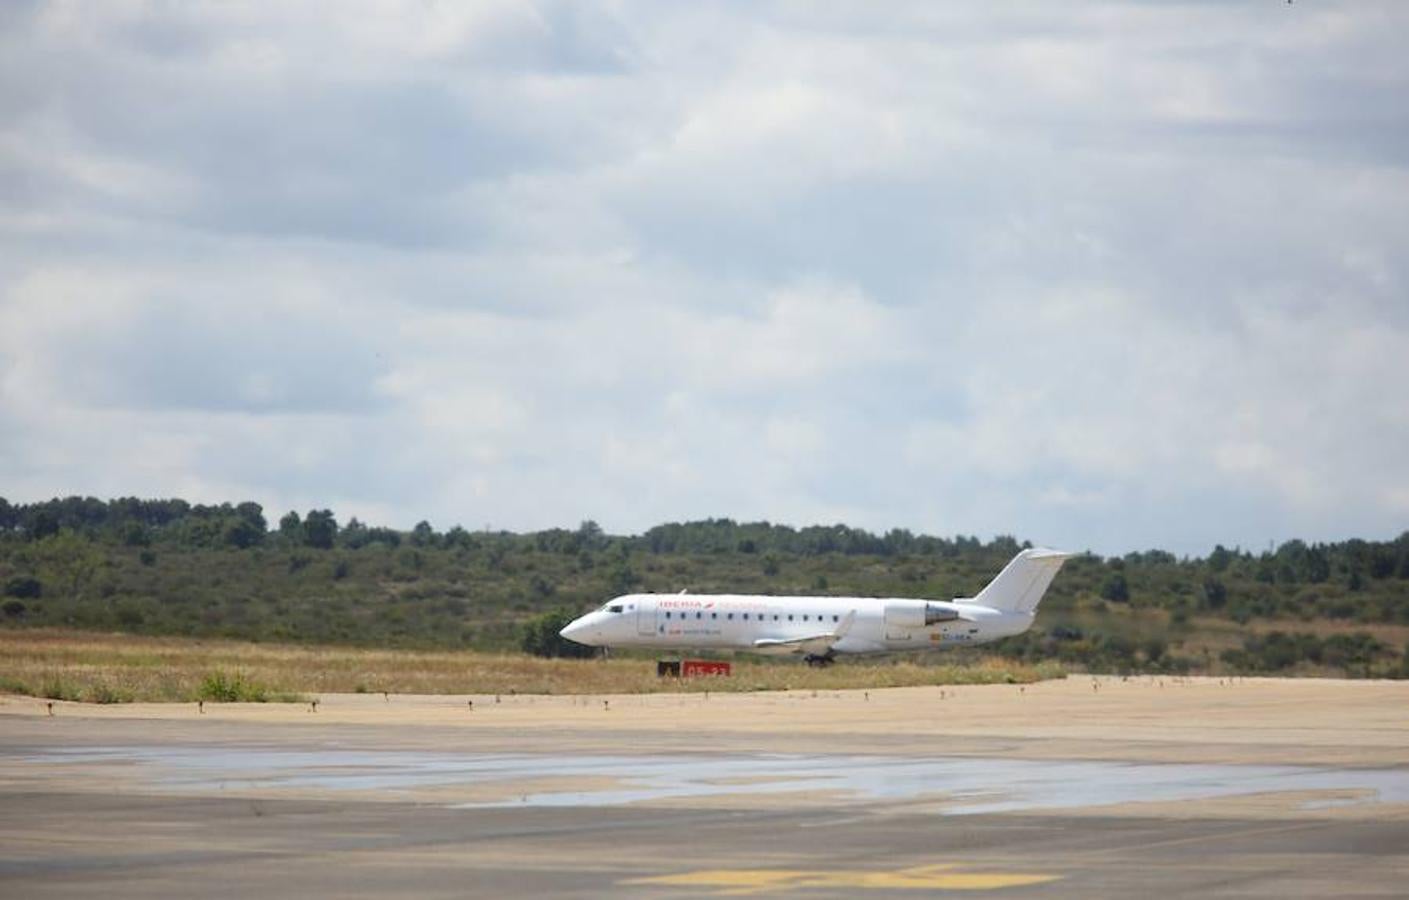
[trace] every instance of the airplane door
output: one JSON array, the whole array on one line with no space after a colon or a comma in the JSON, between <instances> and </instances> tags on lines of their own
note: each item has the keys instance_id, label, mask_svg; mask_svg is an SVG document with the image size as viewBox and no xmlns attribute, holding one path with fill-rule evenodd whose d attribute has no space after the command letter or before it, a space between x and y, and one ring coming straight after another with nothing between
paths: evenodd
<instances>
[{"instance_id":1,"label":"airplane door","mask_svg":"<svg viewBox=\"0 0 1409 900\"><path fill-rule=\"evenodd\" d=\"M654 599L639 598L637 604L637 628L639 636L654 636L656 632L656 603Z\"/></svg>"}]
</instances>

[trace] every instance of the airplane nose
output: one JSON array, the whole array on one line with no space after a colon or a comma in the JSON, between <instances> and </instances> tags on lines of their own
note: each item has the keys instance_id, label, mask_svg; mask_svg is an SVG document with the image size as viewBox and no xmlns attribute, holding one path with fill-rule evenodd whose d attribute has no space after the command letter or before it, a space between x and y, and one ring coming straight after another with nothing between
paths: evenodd
<instances>
[{"instance_id":1,"label":"airplane nose","mask_svg":"<svg viewBox=\"0 0 1409 900\"><path fill-rule=\"evenodd\" d=\"M559 631L560 636L566 639L585 644L588 643L585 638L588 627L581 617L570 623Z\"/></svg>"}]
</instances>

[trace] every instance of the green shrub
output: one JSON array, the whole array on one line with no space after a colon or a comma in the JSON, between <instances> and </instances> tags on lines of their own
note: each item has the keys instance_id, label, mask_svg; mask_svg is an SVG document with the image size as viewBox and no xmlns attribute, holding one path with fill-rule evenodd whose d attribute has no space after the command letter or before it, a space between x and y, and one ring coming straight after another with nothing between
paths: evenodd
<instances>
[{"instance_id":1,"label":"green shrub","mask_svg":"<svg viewBox=\"0 0 1409 900\"><path fill-rule=\"evenodd\" d=\"M0 676L0 693L6 693L26 696L33 695L30 686L25 682L20 679L8 676Z\"/></svg>"},{"instance_id":2,"label":"green shrub","mask_svg":"<svg viewBox=\"0 0 1409 900\"><path fill-rule=\"evenodd\" d=\"M520 647L525 652L536 656L547 657L585 658L595 655L596 649L564 638L559 634L560 630L573 620L573 615L565 610L557 610L538 617L525 624Z\"/></svg>"},{"instance_id":3,"label":"green shrub","mask_svg":"<svg viewBox=\"0 0 1409 900\"><path fill-rule=\"evenodd\" d=\"M133 701L133 697L130 693L114 687L104 682L99 682L89 688L84 699L91 703L104 704L125 703Z\"/></svg>"},{"instance_id":4,"label":"green shrub","mask_svg":"<svg viewBox=\"0 0 1409 900\"><path fill-rule=\"evenodd\" d=\"M73 701L79 701L81 697L79 689L71 682L57 675L51 675L46 679L41 688L40 695L44 698L52 700Z\"/></svg>"},{"instance_id":5,"label":"green shrub","mask_svg":"<svg viewBox=\"0 0 1409 900\"><path fill-rule=\"evenodd\" d=\"M215 702L266 702L269 698L269 692L266 687L250 680L242 673L228 673L222 670L215 670L206 675L199 689L198 695L199 699Z\"/></svg>"}]
</instances>

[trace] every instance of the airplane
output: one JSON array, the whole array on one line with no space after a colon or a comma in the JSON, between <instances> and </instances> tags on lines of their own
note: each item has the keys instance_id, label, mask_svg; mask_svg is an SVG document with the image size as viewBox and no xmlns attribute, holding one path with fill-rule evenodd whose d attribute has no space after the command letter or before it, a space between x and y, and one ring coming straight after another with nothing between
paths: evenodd
<instances>
[{"instance_id":1,"label":"airplane","mask_svg":"<svg viewBox=\"0 0 1409 900\"><path fill-rule=\"evenodd\" d=\"M1048 549L1022 549L977 596L946 601L905 598L746 595L639 594L621 595L566 625L559 634L568 640L594 647L648 648L665 651L698 650L730 650L779 655L800 655L811 666L829 665L840 654L868 654L980 644L1025 632L1032 625L1039 602L1064 562L1075 555Z\"/></svg>"}]
</instances>

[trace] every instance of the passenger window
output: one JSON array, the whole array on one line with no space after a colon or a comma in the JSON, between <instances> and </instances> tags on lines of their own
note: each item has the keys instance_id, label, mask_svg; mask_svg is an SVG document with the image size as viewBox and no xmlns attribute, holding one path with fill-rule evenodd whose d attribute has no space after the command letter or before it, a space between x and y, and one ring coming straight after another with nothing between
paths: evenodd
<instances>
[{"instance_id":1,"label":"passenger window","mask_svg":"<svg viewBox=\"0 0 1409 900\"><path fill-rule=\"evenodd\" d=\"M666 611L665 616L666 619L670 619L672 615L670 611Z\"/></svg>"},{"instance_id":2,"label":"passenger window","mask_svg":"<svg viewBox=\"0 0 1409 900\"><path fill-rule=\"evenodd\" d=\"M732 612L727 614L727 619L729 620L733 620L734 616Z\"/></svg>"},{"instance_id":3,"label":"passenger window","mask_svg":"<svg viewBox=\"0 0 1409 900\"><path fill-rule=\"evenodd\" d=\"M788 617L788 621L794 621L794 615L789 613Z\"/></svg>"},{"instance_id":4,"label":"passenger window","mask_svg":"<svg viewBox=\"0 0 1409 900\"><path fill-rule=\"evenodd\" d=\"M696 618L697 620L702 618L702 614L701 612L697 612L696 614Z\"/></svg>"},{"instance_id":5,"label":"passenger window","mask_svg":"<svg viewBox=\"0 0 1409 900\"><path fill-rule=\"evenodd\" d=\"M839 615L834 614L832 617L833 622L839 622Z\"/></svg>"},{"instance_id":6,"label":"passenger window","mask_svg":"<svg viewBox=\"0 0 1409 900\"><path fill-rule=\"evenodd\" d=\"M712 614L711 612L711 618L717 620L718 616L717 612L713 612Z\"/></svg>"}]
</instances>

